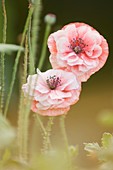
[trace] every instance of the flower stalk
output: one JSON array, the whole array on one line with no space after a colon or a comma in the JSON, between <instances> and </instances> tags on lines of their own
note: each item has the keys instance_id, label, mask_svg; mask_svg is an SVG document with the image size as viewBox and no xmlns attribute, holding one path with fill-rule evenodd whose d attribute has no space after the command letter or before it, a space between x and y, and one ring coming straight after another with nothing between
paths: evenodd
<instances>
[{"instance_id":1,"label":"flower stalk","mask_svg":"<svg viewBox=\"0 0 113 170\"><path fill-rule=\"evenodd\" d=\"M34 0L34 11L33 15L32 24L31 35L32 33L31 42L31 47L29 59L30 64L29 66L30 74L33 74L35 71L35 64L37 52L38 47L39 31L40 18L42 6L42 0Z\"/></svg>"},{"instance_id":2,"label":"flower stalk","mask_svg":"<svg viewBox=\"0 0 113 170\"><path fill-rule=\"evenodd\" d=\"M62 136L65 144L65 148L68 153L68 147L69 147L67 135L65 125L65 115L62 115L60 118L60 124Z\"/></svg>"},{"instance_id":3,"label":"flower stalk","mask_svg":"<svg viewBox=\"0 0 113 170\"><path fill-rule=\"evenodd\" d=\"M47 14L44 19L44 20L46 24L45 34L44 37L42 45L42 49L39 62L38 64L38 68L41 70L43 66L44 62L46 58L47 44L47 40L51 30L51 27L54 23L55 25L56 20L56 16L53 14Z\"/></svg>"},{"instance_id":4,"label":"flower stalk","mask_svg":"<svg viewBox=\"0 0 113 170\"><path fill-rule=\"evenodd\" d=\"M52 129L53 121L53 117L49 117L49 118L46 129L46 133L43 133L43 147L42 151L43 153L47 153L48 150L52 148L51 142L50 139Z\"/></svg>"},{"instance_id":5,"label":"flower stalk","mask_svg":"<svg viewBox=\"0 0 113 170\"><path fill-rule=\"evenodd\" d=\"M15 62L13 69L12 81L11 82L9 91L6 102L4 114L5 118L7 115L7 113L9 105L12 92L16 77L17 70L20 57L21 53L21 50L19 50L16 57ZM31 19L34 9L34 8L32 5L31 8L29 10L28 16L26 21L23 33L22 38L20 45L21 46L23 47L26 35L27 32L29 27L29 23Z\"/></svg>"},{"instance_id":6,"label":"flower stalk","mask_svg":"<svg viewBox=\"0 0 113 170\"><path fill-rule=\"evenodd\" d=\"M24 147L23 143L26 143L28 143L24 141L25 139L26 133L28 132L24 131L25 128L23 127L25 123L26 118L25 120L24 104L24 95L21 89L20 94L20 100L18 118L18 130L17 139L19 150L19 157L22 157L23 155L24 159L27 159L27 148L26 144L25 145L25 150ZM25 45L25 49L24 62L23 73L23 77L21 83L21 87L23 83L25 83L27 75L27 67L28 51L28 39L26 35Z\"/></svg>"},{"instance_id":7,"label":"flower stalk","mask_svg":"<svg viewBox=\"0 0 113 170\"><path fill-rule=\"evenodd\" d=\"M5 74L4 76L5 72L4 74L5 70L5 65L4 60L5 54L6 53L2 52L0 58L1 56L1 66L0 75L1 73L0 80L1 78L0 83L1 90L0 93L0 113L3 113L4 101L4 94L5 88L4 90L5 86ZM7 34L6 36L7 30L7 16L5 4L5 0L2 0L2 4L3 14L4 19L3 23L4 21L3 28L3 42L5 45L6 41L6 38Z\"/></svg>"}]
</instances>

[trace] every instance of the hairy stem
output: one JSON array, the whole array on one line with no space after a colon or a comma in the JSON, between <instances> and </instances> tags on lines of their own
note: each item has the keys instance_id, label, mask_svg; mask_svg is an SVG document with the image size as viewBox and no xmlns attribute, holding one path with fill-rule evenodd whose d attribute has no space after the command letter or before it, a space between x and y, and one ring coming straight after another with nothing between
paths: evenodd
<instances>
[{"instance_id":1,"label":"hairy stem","mask_svg":"<svg viewBox=\"0 0 113 170\"><path fill-rule=\"evenodd\" d=\"M7 116L7 113L8 109L11 96L12 92L16 77L17 70L20 57L21 53L21 51L19 50L16 57L14 66L13 71L12 79L9 91L7 98L6 104L5 108L4 115ZM27 32L29 27L29 23L31 19L33 12L34 9L32 5L31 8L29 10L28 16L26 22L23 33L22 40L20 46L22 46L23 48L24 42L26 35Z\"/></svg>"},{"instance_id":2,"label":"hairy stem","mask_svg":"<svg viewBox=\"0 0 113 170\"><path fill-rule=\"evenodd\" d=\"M52 146L51 147L51 143L50 138L52 129L53 121L53 117L49 117L49 118L46 129L46 133L43 134L43 147L42 152L46 153Z\"/></svg>"},{"instance_id":3,"label":"hairy stem","mask_svg":"<svg viewBox=\"0 0 113 170\"><path fill-rule=\"evenodd\" d=\"M4 101L4 94L5 88L4 90L5 86L5 72L4 74L5 69L5 65L4 61L5 53L3 53L5 52L1 53L1 70L0 71L1 75L0 78L1 76L0 80L1 78L0 82L1 80L0 84L1 88L0 95L0 113L3 113ZM7 17L5 4L5 0L2 0L3 15L4 17L3 32L3 40L2 40L5 45L6 42L6 38L7 24Z\"/></svg>"},{"instance_id":4,"label":"hairy stem","mask_svg":"<svg viewBox=\"0 0 113 170\"><path fill-rule=\"evenodd\" d=\"M33 70L33 74L35 70L34 69L35 63L34 65L36 58L36 57L38 46L39 32L40 25L39 27L40 22L40 18L42 6L42 0L34 0L34 7L35 5L34 11L32 25L31 34L32 32L31 43L31 48L32 46L31 50L30 61L33 61L30 63L32 63L30 67L31 72L30 70L31 74Z\"/></svg>"},{"instance_id":5,"label":"hairy stem","mask_svg":"<svg viewBox=\"0 0 113 170\"><path fill-rule=\"evenodd\" d=\"M65 144L66 151L68 151L68 141L66 132L65 123L65 115L62 115L60 118L60 124L62 136Z\"/></svg>"},{"instance_id":6,"label":"hairy stem","mask_svg":"<svg viewBox=\"0 0 113 170\"><path fill-rule=\"evenodd\" d=\"M47 135L47 133L42 121L38 115L35 116L37 123L39 123L39 124L44 135Z\"/></svg>"},{"instance_id":7,"label":"hairy stem","mask_svg":"<svg viewBox=\"0 0 113 170\"><path fill-rule=\"evenodd\" d=\"M20 92L20 100L19 107L19 111L18 116L19 114L18 119L18 129L17 140L19 148L19 156L22 157L23 153L23 140L24 136L23 131L24 133L23 128L25 118L24 111L24 95L22 89ZM27 72L27 67L28 51L28 40L26 35L25 48L24 63L23 72L23 76L21 82L21 86L26 82ZM26 150L24 158L27 159L27 155L26 152L27 152Z\"/></svg>"}]
</instances>

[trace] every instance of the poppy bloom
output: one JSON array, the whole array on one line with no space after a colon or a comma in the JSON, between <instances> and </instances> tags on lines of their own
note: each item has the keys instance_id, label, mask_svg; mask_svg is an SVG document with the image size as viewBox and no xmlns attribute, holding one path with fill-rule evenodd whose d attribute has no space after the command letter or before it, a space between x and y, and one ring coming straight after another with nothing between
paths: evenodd
<instances>
[{"instance_id":1,"label":"poppy bloom","mask_svg":"<svg viewBox=\"0 0 113 170\"><path fill-rule=\"evenodd\" d=\"M26 96L27 97L31 97L32 103L31 109L32 111L40 114L40 115L51 116L55 116L65 114L70 109L70 105L71 105L77 102L79 99L80 92L81 88L81 84L73 73L61 70L57 70L51 69L45 72L40 72L38 69L38 74L28 76L27 83L22 86L22 88Z\"/></svg>"},{"instance_id":2,"label":"poppy bloom","mask_svg":"<svg viewBox=\"0 0 113 170\"><path fill-rule=\"evenodd\" d=\"M50 57L50 61L52 65L53 68L58 69L64 69L72 72L77 75L81 82L86 81L93 74L99 70L105 63L107 59L108 55L108 45L106 39L101 35L95 29L88 25L84 23L72 23L65 26L60 30L56 32L51 34L48 39L48 46L51 54Z\"/></svg>"}]
</instances>

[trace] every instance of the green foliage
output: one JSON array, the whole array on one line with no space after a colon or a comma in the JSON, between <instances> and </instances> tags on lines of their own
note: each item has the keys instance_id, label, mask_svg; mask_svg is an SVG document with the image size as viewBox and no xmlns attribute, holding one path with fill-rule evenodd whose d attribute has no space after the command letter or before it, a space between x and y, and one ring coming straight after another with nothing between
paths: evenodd
<instances>
[{"instance_id":1,"label":"green foliage","mask_svg":"<svg viewBox=\"0 0 113 170\"><path fill-rule=\"evenodd\" d=\"M104 148L108 148L111 142L113 142L112 139L113 141L113 137L110 133L106 133L106 131L103 135L102 140L101 138L102 144L103 149Z\"/></svg>"},{"instance_id":2,"label":"green foliage","mask_svg":"<svg viewBox=\"0 0 113 170\"><path fill-rule=\"evenodd\" d=\"M0 43L0 53L5 52L3 53L8 53L9 54L14 51L14 52L20 50L20 51L24 51L24 48L20 46L12 44L4 44Z\"/></svg>"},{"instance_id":3,"label":"green foliage","mask_svg":"<svg viewBox=\"0 0 113 170\"><path fill-rule=\"evenodd\" d=\"M103 170L108 170L106 169L112 170L111 167L113 167L113 135L112 135L109 133L107 133L105 132L102 137L101 140L101 145L100 147L98 143L85 143L85 148L84 148L89 154L89 156L91 156L95 155L100 162L101 163L100 165L100 169Z\"/></svg>"},{"instance_id":4,"label":"green foliage","mask_svg":"<svg viewBox=\"0 0 113 170\"><path fill-rule=\"evenodd\" d=\"M61 150L55 149L49 151L45 154L43 154L36 156L35 157L32 161L32 165L33 169L31 170L38 170L36 169L43 170L76 170L76 167L74 167L70 166L69 160L68 156L66 156L65 152Z\"/></svg>"},{"instance_id":5,"label":"green foliage","mask_svg":"<svg viewBox=\"0 0 113 170\"><path fill-rule=\"evenodd\" d=\"M1 71L1 77L3 74L5 69L4 58L5 54L10 54L13 52L17 52L17 54L14 65L11 84L9 88L9 91L5 105L0 112L0 169L3 170L77 170L82 168L76 168L76 159L78 155L78 146L69 145L66 132L64 121L65 116L62 117L60 125L62 130L63 145L62 149L57 149L52 146L51 133L53 123L52 116L45 127L41 119L37 115L38 124L41 128L43 133L43 139L42 145L39 152L35 151L35 153L31 151L33 147L33 143L31 139L32 127L29 132L29 121L31 101L26 99L26 108L24 102L24 98L25 99L22 91L19 93L20 97L20 101L19 106L17 110L18 114L18 118L17 139L16 136L16 131L9 122L6 118L7 114L12 93L14 89L14 85L16 78L16 74L18 70L18 66L22 52L24 52L24 60L23 68L20 81L21 81L21 86L25 83L28 72L32 75L35 71L35 61L37 54L38 50L37 49L39 37L40 23L40 15L42 7L42 0L29 0L29 5L28 14L22 36L21 40L20 45L10 44L5 44L6 40L6 34L7 22L4 22L3 37L5 37L3 43L0 43L0 51L3 61L1 65L3 64ZM101 140L101 146L97 143L85 143L85 149L89 154L89 156L95 156L101 162L99 170L113 170L113 136L109 133L104 133ZM50 21L51 18L46 18L46 26L44 38L42 46L42 51L39 59L38 68L42 69L46 57L47 43L47 39L49 34L51 30L51 26L56 20L56 18L52 18L55 20ZM109 117L107 113L101 117L102 122L113 126L113 115L110 111ZM4 93L5 84L0 83L0 90ZM5 82L5 76L0 80ZM4 99L4 95L0 97ZM2 111L4 112L4 116L2 115ZM38 136L36 131L35 135ZM4 101L2 105L4 106Z\"/></svg>"}]
</instances>

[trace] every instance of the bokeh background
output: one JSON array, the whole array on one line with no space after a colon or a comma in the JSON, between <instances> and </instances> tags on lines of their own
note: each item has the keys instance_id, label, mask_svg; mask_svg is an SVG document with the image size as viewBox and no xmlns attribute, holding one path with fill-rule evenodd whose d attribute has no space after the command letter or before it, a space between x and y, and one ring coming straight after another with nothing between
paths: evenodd
<instances>
[{"instance_id":1,"label":"bokeh background","mask_svg":"<svg viewBox=\"0 0 113 170\"><path fill-rule=\"evenodd\" d=\"M77 0L63 0L59 1L47 0L43 0L43 4L40 27L39 50L40 52L43 37L44 33L45 25L43 21L44 16L48 13L54 13L57 17L57 23L53 26L52 31L53 32L62 27L62 26L71 22L84 22L92 26L100 32L107 40L109 44L110 53L107 61L104 67L98 72L93 75L87 82L82 84L82 91L79 102L76 105L72 106L70 111L66 119L66 128L69 139L69 144L79 145L79 164L84 167L91 168L93 164L95 164L97 160L91 160L85 156L87 154L83 150L84 145L82 144L85 142L100 142L101 137L103 132L113 132L113 126L108 126L103 124L99 122L99 116L101 111L108 110L109 115L109 110L113 111L113 48L113 1L111 0ZM19 39L22 32L27 15L28 9L28 0L7 0L6 5L8 20L7 39L7 43L19 44ZM20 73L18 71L17 78L15 85L15 89L12 98L12 104L10 107L9 113L8 115L11 120L13 125L16 125L17 117L16 106L18 102L18 85ZM6 90L6 96L8 91L10 83L12 70L15 58L15 53L10 56L6 56L5 59L6 68L5 72ZM2 42L2 27L3 17L2 10L0 4L0 42ZM47 70L49 64L42 69ZM47 54L47 59L48 61L49 52ZM57 138L56 140L61 140Z\"/></svg>"}]
</instances>

